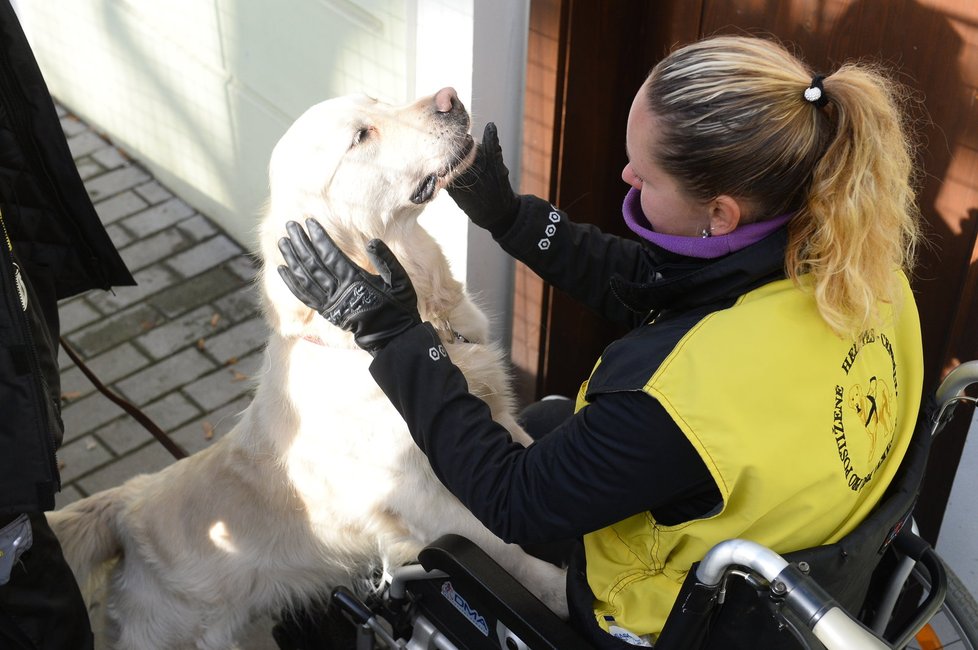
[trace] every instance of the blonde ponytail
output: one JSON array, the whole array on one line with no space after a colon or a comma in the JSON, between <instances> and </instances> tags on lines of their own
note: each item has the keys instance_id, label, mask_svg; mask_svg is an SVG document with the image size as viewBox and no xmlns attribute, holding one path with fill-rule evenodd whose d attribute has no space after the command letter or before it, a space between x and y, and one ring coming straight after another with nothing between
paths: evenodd
<instances>
[{"instance_id":1,"label":"blonde ponytail","mask_svg":"<svg viewBox=\"0 0 978 650\"><path fill-rule=\"evenodd\" d=\"M789 225L789 243L786 254L786 270L797 283L808 273L822 317L839 334L855 334L878 322L877 305L881 302L895 303L901 292L894 270L910 271L920 236L918 214L912 182L913 157L901 115L902 89L879 71L868 65L846 64L822 82L829 102L825 109L835 130L824 153L814 168L807 200Z\"/></svg>"}]
</instances>

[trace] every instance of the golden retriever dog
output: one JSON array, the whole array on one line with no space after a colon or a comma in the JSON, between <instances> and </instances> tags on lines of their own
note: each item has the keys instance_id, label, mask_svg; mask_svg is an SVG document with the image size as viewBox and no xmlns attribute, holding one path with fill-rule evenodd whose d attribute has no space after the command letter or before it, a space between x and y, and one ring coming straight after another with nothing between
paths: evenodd
<instances>
[{"instance_id":1,"label":"golden retriever dog","mask_svg":"<svg viewBox=\"0 0 978 650\"><path fill-rule=\"evenodd\" d=\"M263 307L271 332L266 351L266 366L253 400L232 431L214 445L155 474L137 476L118 487L89 496L48 516L80 583L103 573L110 647L128 650L187 648L210 650L233 648L236 634L250 619L315 599L336 585L356 585L376 570L411 562L425 544L450 531L470 537L561 615L566 615L563 571L495 538L437 480L404 423L367 371L372 356L355 346L352 335L333 326L294 297L275 271L283 262L277 247L287 221L315 217L353 260L369 269L363 245L372 238L383 238L405 267L417 291L421 316L439 327L445 348L464 374L472 391L489 403L495 418L525 445L530 441L513 419L513 402L501 352L488 343L487 320L452 276L443 251L417 221L425 205L475 155L468 115L451 88L397 108L363 96L336 98L312 107L293 124L274 149L270 165L270 204L261 227Z\"/></svg>"}]
</instances>

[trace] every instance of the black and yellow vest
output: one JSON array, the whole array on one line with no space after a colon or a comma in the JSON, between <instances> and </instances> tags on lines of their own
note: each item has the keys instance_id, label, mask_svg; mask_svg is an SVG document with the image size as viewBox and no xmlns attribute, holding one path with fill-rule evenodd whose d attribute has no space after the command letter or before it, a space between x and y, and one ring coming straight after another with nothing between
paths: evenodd
<instances>
[{"instance_id":1,"label":"black and yellow vest","mask_svg":"<svg viewBox=\"0 0 978 650\"><path fill-rule=\"evenodd\" d=\"M632 390L642 390L660 402L697 450L720 490L723 506L711 516L673 526L659 525L647 511L585 536L587 579L595 598L593 608L599 626L654 638L661 630L687 572L714 544L729 538L746 538L784 552L837 541L853 529L878 502L904 456L915 424L922 388L922 351L918 315L906 278L900 273L905 292L899 305L881 305L882 323L853 341L842 339L828 328L817 311L813 297L787 280L774 281L741 296L733 306L702 316ZM579 410L603 388L590 386L602 365L602 356L578 397ZM638 355L635 342L626 364L634 368ZM658 324L645 328L652 338Z\"/></svg>"}]
</instances>

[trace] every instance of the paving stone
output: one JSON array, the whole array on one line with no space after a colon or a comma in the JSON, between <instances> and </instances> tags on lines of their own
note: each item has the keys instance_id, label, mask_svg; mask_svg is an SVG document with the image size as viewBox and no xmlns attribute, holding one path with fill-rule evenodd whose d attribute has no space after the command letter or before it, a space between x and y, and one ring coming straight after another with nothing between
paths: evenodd
<instances>
[{"instance_id":1,"label":"paving stone","mask_svg":"<svg viewBox=\"0 0 978 650\"><path fill-rule=\"evenodd\" d=\"M58 353L58 358L59 370L63 371L71 367L74 365L70 358L67 354L62 347L59 346Z\"/></svg>"},{"instance_id":2,"label":"paving stone","mask_svg":"<svg viewBox=\"0 0 978 650\"><path fill-rule=\"evenodd\" d=\"M104 313L112 313L118 311L134 304L157 292L162 290L178 282L180 278L162 263L142 269L133 274L138 285L127 287L117 287L114 292L91 296L89 300L95 307Z\"/></svg>"},{"instance_id":3,"label":"paving stone","mask_svg":"<svg viewBox=\"0 0 978 650\"><path fill-rule=\"evenodd\" d=\"M153 305L167 316L172 318L188 310L210 302L215 299L224 296L234 288L240 286L240 280L233 274L223 267L216 267L159 293L155 295L150 299ZM211 309L212 315L215 310Z\"/></svg>"},{"instance_id":4,"label":"paving stone","mask_svg":"<svg viewBox=\"0 0 978 650\"><path fill-rule=\"evenodd\" d=\"M127 229L137 237L142 238L169 227L178 222L192 215L195 211L190 206L178 198L172 198L129 217L123 222Z\"/></svg>"},{"instance_id":5,"label":"paving stone","mask_svg":"<svg viewBox=\"0 0 978 650\"><path fill-rule=\"evenodd\" d=\"M173 463L175 459L165 448L158 444L149 443L138 450L117 460L78 480L76 484L85 494L92 494L101 490L120 485L130 478L139 474L156 472Z\"/></svg>"},{"instance_id":6,"label":"paving stone","mask_svg":"<svg viewBox=\"0 0 978 650\"><path fill-rule=\"evenodd\" d=\"M100 313L87 303L84 297L80 296L75 298L59 303L58 310L60 322L60 333L67 334L102 317Z\"/></svg>"},{"instance_id":7,"label":"paving stone","mask_svg":"<svg viewBox=\"0 0 978 650\"><path fill-rule=\"evenodd\" d=\"M126 343L84 362L90 369L105 385L109 385L149 364L150 360L130 344ZM79 368L73 368L61 373L61 382L62 394L71 399L77 399L94 391L95 388Z\"/></svg>"},{"instance_id":8,"label":"paving stone","mask_svg":"<svg viewBox=\"0 0 978 650\"><path fill-rule=\"evenodd\" d=\"M55 509L61 509L67 505L83 498L82 493L73 485L68 485L63 482L61 491L55 494Z\"/></svg>"},{"instance_id":9,"label":"paving stone","mask_svg":"<svg viewBox=\"0 0 978 650\"><path fill-rule=\"evenodd\" d=\"M135 188L135 191L150 204L156 204L173 197L172 193L161 185L156 181L151 181Z\"/></svg>"},{"instance_id":10,"label":"paving stone","mask_svg":"<svg viewBox=\"0 0 978 650\"><path fill-rule=\"evenodd\" d=\"M132 402L138 405L143 405L171 391L175 388L197 379L213 369L216 366L195 347L190 347L117 383L116 388Z\"/></svg>"},{"instance_id":11,"label":"paving stone","mask_svg":"<svg viewBox=\"0 0 978 650\"><path fill-rule=\"evenodd\" d=\"M96 430L95 434L111 451L120 456L124 455L142 446L148 441L155 441L154 436L128 414ZM200 415L201 411L182 394L178 392L172 392L166 396L142 408L144 413L166 433Z\"/></svg>"},{"instance_id":12,"label":"paving stone","mask_svg":"<svg viewBox=\"0 0 978 650\"><path fill-rule=\"evenodd\" d=\"M64 334L102 379L136 405L191 453L205 448L230 431L252 399L253 382L266 360L262 349L268 333L259 313L259 293L253 282L260 265L213 223L171 192L122 151L58 106L76 164L103 223L139 283L138 287L115 289L115 293L91 292L58 305ZM82 394L66 402L63 411L67 432L59 458L65 462L65 487L55 501L58 508L99 490L119 485L136 474L161 470L175 460L137 421L94 390L62 351L58 351L63 387L70 394ZM248 650L274 649L266 623L247 646ZM203 338L201 349L193 344Z\"/></svg>"},{"instance_id":13,"label":"paving stone","mask_svg":"<svg viewBox=\"0 0 978 650\"><path fill-rule=\"evenodd\" d=\"M195 453L209 446L231 431L239 421L242 413L251 402L251 397L243 397L186 425L174 432L171 437L186 450L190 453Z\"/></svg>"},{"instance_id":14,"label":"paving stone","mask_svg":"<svg viewBox=\"0 0 978 650\"><path fill-rule=\"evenodd\" d=\"M135 166L128 166L110 171L86 181L85 186L90 198L95 201L114 195L146 181L149 177L146 172Z\"/></svg>"},{"instance_id":15,"label":"paving stone","mask_svg":"<svg viewBox=\"0 0 978 650\"><path fill-rule=\"evenodd\" d=\"M67 138L67 143L73 159L77 159L86 156L97 150L105 147L108 143L97 134L89 130L85 130L75 135Z\"/></svg>"},{"instance_id":16,"label":"paving stone","mask_svg":"<svg viewBox=\"0 0 978 650\"><path fill-rule=\"evenodd\" d=\"M85 181L98 175L104 172L105 170L102 166L90 158L86 158L81 162L75 164L78 171L80 178Z\"/></svg>"},{"instance_id":17,"label":"paving stone","mask_svg":"<svg viewBox=\"0 0 978 650\"><path fill-rule=\"evenodd\" d=\"M253 285L249 284L217 300L213 304L222 315L234 324L258 315L260 310L258 289Z\"/></svg>"},{"instance_id":18,"label":"paving stone","mask_svg":"<svg viewBox=\"0 0 978 650\"><path fill-rule=\"evenodd\" d=\"M255 318L236 325L222 333L205 339L205 351L219 363L224 363L233 358L242 357L248 353L263 347L268 337L268 328L262 319Z\"/></svg>"},{"instance_id":19,"label":"paving stone","mask_svg":"<svg viewBox=\"0 0 978 650\"><path fill-rule=\"evenodd\" d=\"M106 447L101 444L97 439L90 435L87 435L61 447L57 453L62 483L68 483L111 460L113 456Z\"/></svg>"},{"instance_id":20,"label":"paving stone","mask_svg":"<svg viewBox=\"0 0 978 650\"><path fill-rule=\"evenodd\" d=\"M88 130L88 126L73 116L67 115L60 119L60 124L66 138L70 138Z\"/></svg>"},{"instance_id":21,"label":"paving stone","mask_svg":"<svg viewBox=\"0 0 978 650\"><path fill-rule=\"evenodd\" d=\"M211 221L202 215L198 214L190 218L186 219L178 224L178 228L195 242L200 242L219 233L219 231Z\"/></svg>"},{"instance_id":22,"label":"paving stone","mask_svg":"<svg viewBox=\"0 0 978 650\"><path fill-rule=\"evenodd\" d=\"M149 305L141 302L131 308L88 326L67 337L70 343L86 357L90 357L116 346L125 341L149 330L164 318Z\"/></svg>"},{"instance_id":23,"label":"paving stone","mask_svg":"<svg viewBox=\"0 0 978 650\"><path fill-rule=\"evenodd\" d=\"M203 272L237 256L242 255L243 251L240 246L224 235L219 235L175 256L169 260L169 266L185 277L189 277Z\"/></svg>"},{"instance_id":24,"label":"paving stone","mask_svg":"<svg viewBox=\"0 0 978 650\"><path fill-rule=\"evenodd\" d=\"M148 207L148 203L141 197L132 191L128 190L117 195L99 202L95 205L97 213L104 224L109 224L128 216L136 213Z\"/></svg>"},{"instance_id":25,"label":"paving stone","mask_svg":"<svg viewBox=\"0 0 978 650\"><path fill-rule=\"evenodd\" d=\"M256 259L250 255L243 255L233 259L225 265L228 268L243 280L250 282L256 279L260 265Z\"/></svg>"},{"instance_id":26,"label":"paving stone","mask_svg":"<svg viewBox=\"0 0 978 650\"><path fill-rule=\"evenodd\" d=\"M125 247L132 242L132 236L124 229L117 224L112 224L107 227L106 230L111 240L117 249Z\"/></svg>"},{"instance_id":27,"label":"paving stone","mask_svg":"<svg viewBox=\"0 0 978 650\"><path fill-rule=\"evenodd\" d=\"M62 409L62 417L65 427L64 444L91 432L124 413L124 411L101 394L96 392L70 403Z\"/></svg>"},{"instance_id":28,"label":"paving stone","mask_svg":"<svg viewBox=\"0 0 978 650\"><path fill-rule=\"evenodd\" d=\"M114 147L109 146L92 152L91 157L97 162L107 169L114 169L130 162L123 156L119 150Z\"/></svg>"},{"instance_id":29,"label":"paving stone","mask_svg":"<svg viewBox=\"0 0 978 650\"><path fill-rule=\"evenodd\" d=\"M119 251L130 271L134 272L170 256L190 246L191 242L178 230L174 228L170 228L143 239L139 240Z\"/></svg>"},{"instance_id":30,"label":"paving stone","mask_svg":"<svg viewBox=\"0 0 978 650\"><path fill-rule=\"evenodd\" d=\"M227 366L183 387L183 392L205 411L211 411L233 400L246 395L252 396L256 383L254 378L261 369L266 356L260 352L249 355L232 365Z\"/></svg>"},{"instance_id":31,"label":"paving stone","mask_svg":"<svg viewBox=\"0 0 978 650\"><path fill-rule=\"evenodd\" d=\"M169 357L175 352L199 340L212 335L213 332L226 329L227 325L219 320L214 321L215 310L210 305L199 308L176 318L171 321L157 327L136 339L136 342L154 358L159 360Z\"/></svg>"}]
</instances>

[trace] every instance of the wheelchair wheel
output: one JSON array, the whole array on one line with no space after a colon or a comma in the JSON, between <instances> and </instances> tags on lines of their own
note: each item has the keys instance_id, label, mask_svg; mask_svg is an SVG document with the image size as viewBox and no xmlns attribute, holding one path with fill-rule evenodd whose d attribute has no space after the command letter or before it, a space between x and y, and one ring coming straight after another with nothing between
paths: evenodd
<instances>
[{"instance_id":1,"label":"wheelchair wheel","mask_svg":"<svg viewBox=\"0 0 978 650\"><path fill-rule=\"evenodd\" d=\"M932 620L916 635L915 639L906 647L910 650L936 650L947 648L966 650L978 650L978 605L965 587L953 572L947 567L948 588L945 603Z\"/></svg>"}]
</instances>

